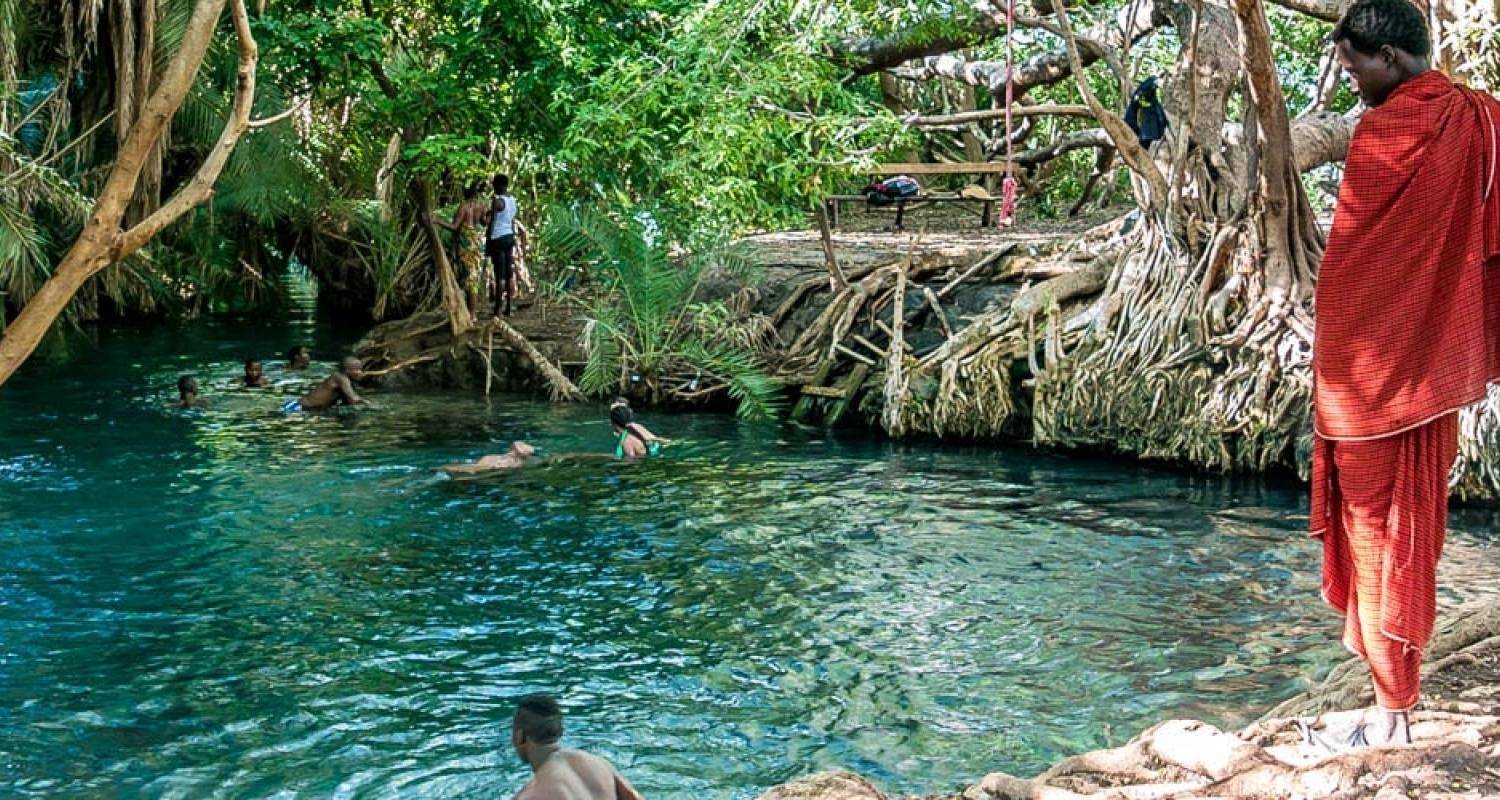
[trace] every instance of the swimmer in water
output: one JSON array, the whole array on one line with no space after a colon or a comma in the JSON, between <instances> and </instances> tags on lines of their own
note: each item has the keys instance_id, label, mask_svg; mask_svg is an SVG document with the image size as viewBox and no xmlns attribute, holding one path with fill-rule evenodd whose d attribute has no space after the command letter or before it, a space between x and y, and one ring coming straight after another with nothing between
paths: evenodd
<instances>
[{"instance_id":1,"label":"swimmer in water","mask_svg":"<svg viewBox=\"0 0 1500 800\"><path fill-rule=\"evenodd\" d=\"M244 373L242 379L243 385L248 388L264 388L270 386L270 381L264 374L262 364L259 359L249 359L245 362Z\"/></svg>"},{"instance_id":2,"label":"swimmer in water","mask_svg":"<svg viewBox=\"0 0 1500 800\"><path fill-rule=\"evenodd\" d=\"M287 357L288 362L287 366L287 370L292 371L301 371L305 370L310 366L311 360L311 355L310 350L305 346L300 345L292 347L288 352Z\"/></svg>"},{"instance_id":3,"label":"swimmer in water","mask_svg":"<svg viewBox=\"0 0 1500 800\"><path fill-rule=\"evenodd\" d=\"M532 694L521 699L513 721L512 743L518 756L533 769L533 777L516 796L514 800L642 800L642 796L608 761L581 750L564 749L561 744L563 725L561 709L553 698L544 694Z\"/></svg>"},{"instance_id":4,"label":"swimmer in water","mask_svg":"<svg viewBox=\"0 0 1500 800\"><path fill-rule=\"evenodd\" d=\"M611 404L609 415L613 432L618 438L615 454L616 458L624 460L635 460L659 454L661 446L670 441L655 435L639 423L634 421L633 412L625 398L617 397Z\"/></svg>"},{"instance_id":5,"label":"swimmer in water","mask_svg":"<svg viewBox=\"0 0 1500 800\"><path fill-rule=\"evenodd\" d=\"M189 375L184 375L179 378L177 385L179 392L179 399L172 406L184 409L201 407L206 403L199 395L199 390L195 379Z\"/></svg>"},{"instance_id":6,"label":"swimmer in water","mask_svg":"<svg viewBox=\"0 0 1500 800\"><path fill-rule=\"evenodd\" d=\"M297 400L289 400L283 406L283 411L290 413L299 411L324 409L339 405L357 405L365 402L354 390L352 382L363 377L362 362L353 355L342 359L340 370L329 376L310 392Z\"/></svg>"},{"instance_id":7,"label":"swimmer in water","mask_svg":"<svg viewBox=\"0 0 1500 800\"><path fill-rule=\"evenodd\" d=\"M443 465L440 469L452 475L482 473L500 470L520 469L534 462L536 453L535 448L523 441L514 441L506 453L498 455L486 455L471 463L459 463Z\"/></svg>"}]
</instances>

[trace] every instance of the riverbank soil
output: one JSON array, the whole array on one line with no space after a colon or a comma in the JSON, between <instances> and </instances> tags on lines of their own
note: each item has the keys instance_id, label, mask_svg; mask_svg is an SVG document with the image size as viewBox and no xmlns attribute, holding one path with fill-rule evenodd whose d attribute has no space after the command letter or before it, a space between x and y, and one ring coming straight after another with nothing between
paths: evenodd
<instances>
[{"instance_id":1,"label":"riverbank soil","mask_svg":"<svg viewBox=\"0 0 1500 800\"><path fill-rule=\"evenodd\" d=\"M1298 720L1325 730L1347 729L1373 701L1367 668L1356 658L1337 666L1322 684L1277 706L1264 718L1235 734L1195 720L1170 720L1151 727L1123 746L1067 758L1030 780L995 772L957 793L929 795L926 800L1128 800L1239 798L1247 800L1337 800L1419 798L1434 800L1472 800L1500 797L1500 604L1445 619L1431 643L1423 671L1423 703L1412 715L1414 745L1367 748L1327 758L1303 742ZM885 796L866 780L849 773L823 773L769 790L759 800L884 800Z\"/></svg>"}]
</instances>

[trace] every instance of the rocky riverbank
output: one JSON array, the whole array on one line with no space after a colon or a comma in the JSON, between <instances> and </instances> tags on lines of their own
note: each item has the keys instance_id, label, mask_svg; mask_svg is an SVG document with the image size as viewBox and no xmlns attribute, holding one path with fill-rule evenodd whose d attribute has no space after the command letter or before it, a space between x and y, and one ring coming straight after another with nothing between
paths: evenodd
<instances>
[{"instance_id":1,"label":"rocky riverbank","mask_svg":"<svg viewBox=\"0 0 1500 800\"><path fill-rule=\"evenodd\" d=\"M1370 748L1325 758L1303 743L1297 720L1329 728L1346 727L1373 699L1364 663L1354 658L1336 667L1320 685L1273 708L1264 718L1238 732L1227 732L1197 720L1169 720L1149 728L1122 746L1068 757L1031 779L995 772L956 792L926 795L924 800L1265 800L1399 800L1476 800L1500 797L1500 604L1443 619L1431 644L1424 669L1424 701L1413 716L1414 745ZM865 778L848 772L820 773L768 790L758 800L886 800L890 797Z\"/></svg>"}]
</instances>

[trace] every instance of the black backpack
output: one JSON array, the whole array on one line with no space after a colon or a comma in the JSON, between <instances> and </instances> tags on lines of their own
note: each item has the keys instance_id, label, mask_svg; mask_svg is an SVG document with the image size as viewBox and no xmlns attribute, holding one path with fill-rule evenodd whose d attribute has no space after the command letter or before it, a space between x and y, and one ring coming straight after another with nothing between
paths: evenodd
<instances>
[{"instance_id":1,"label":"black backpack","mask_svg":"<svg viewBox=\"0 0 1500 800\"><path fill-rule=\"evenodd\" d=\"M883 181L871 183L862 190L869 204L878 206L889 205L900 199L915 197L920 194L921 188L919 182L907 175L898 175Z\"/></svg>"}]
</instances>

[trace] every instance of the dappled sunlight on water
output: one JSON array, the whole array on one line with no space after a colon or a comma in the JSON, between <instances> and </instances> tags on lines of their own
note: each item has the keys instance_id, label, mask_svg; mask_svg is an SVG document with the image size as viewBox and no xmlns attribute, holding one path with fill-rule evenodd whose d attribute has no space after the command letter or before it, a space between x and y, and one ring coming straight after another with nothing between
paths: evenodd
<instances>
[{"instance_id":1,"label":"dappled sunlight on water","mask_svg":"<svg viewBox=\"0 0 1500 800\"><path fill-rule=\"evenodd\" d=\"M564 698L571 742L608 755L652 798L741 797L814 768L841 766L866 772L895 790L944 790L995 769L1026 773L1070 752L1117 743L1165 714L1240 725L1339 659L1335 619L1315 600L1319 549L1306 536L1303 490L1011 450L906 445L707 415L644 415L653 430L681 440L660 460L631 466L583 457L486 480L450 481L433 468L526 439L550 454L612 451L603 407L557 408L532 401L375 393L376 407L338 414L285 416L275 409L303 377L271 391L226 391L246 342L281 351L281 331L206 327L190 338L124 334L70 368L40 366L0 394L0 709L1 795L273 796L509 796L527 777L509 749L509 718L518 695L544 689ZM1445 565L1444 603L1470 602L1500 584L1487 518L1458 516ZM209 388L210 407L186 412L166 408L167 388L188 368Z\"/></svg>"}]
</instances>

